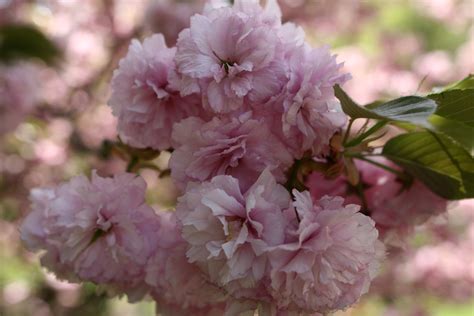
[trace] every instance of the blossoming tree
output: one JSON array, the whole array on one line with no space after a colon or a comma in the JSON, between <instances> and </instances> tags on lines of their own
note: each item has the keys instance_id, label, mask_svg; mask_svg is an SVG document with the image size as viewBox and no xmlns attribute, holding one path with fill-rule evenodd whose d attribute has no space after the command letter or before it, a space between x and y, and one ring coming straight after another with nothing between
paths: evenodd
<instances>
[{"instance_id":1,"label":"blossoming tree","mask_svg":"<svg viewBox=\"0 0 474 316\"><path fill-rule=\"evenodd\" d=\"M209 1L202 14L192 16L189 27L180 33L175 47L169 48L161 34L152 35L141 42L134 40L114 73L109 104L118 120L119 141L114 145L126 152L130 159L126 172L109 178L93 173L91 177L78 176L54 188L36 188L31 193L31 211L21 226L21 236L29 250L44 252L40 262L60 278L73 282L91 281L102 286L112 294L126 294L131 302L149 295L157 302L158 313L167 315L318 315L348 308L367 292L385 255L385 247L399 245L415 226L446 210L448 201L474 197L474 164L471 140L458 128L472 128L474 119L472 100L474 83L472 76L443 90L426 96L406 96L390 101L377 101L365 106L357 105L340 87L351 77L326 47L313 48L306 42L303 30L292 23L283 23L277 2L270 0L263 7L255 0L238 0L232 5L219 1ZM155 211L145 203L146 183L136 172L144 166L155 169L161 176L170 176L181 191L175 210ZM161 170L147 162L164 150L170 152L169 169Z\"/></svg>"}]
</instances>

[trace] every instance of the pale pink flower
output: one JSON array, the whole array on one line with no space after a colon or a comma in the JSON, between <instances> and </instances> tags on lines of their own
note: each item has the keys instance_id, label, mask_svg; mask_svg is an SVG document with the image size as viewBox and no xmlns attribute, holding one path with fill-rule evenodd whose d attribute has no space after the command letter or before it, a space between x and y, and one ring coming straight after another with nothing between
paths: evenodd
<instances>
[{"instance_id":1,"label":"pale pink flower","mask_svg":"<svg viewBox=\"0 0 474 316\"><path fill-rule=\"evenodd\" d=\"M32 211L26 218L20 229L22 239L32 251L45 250L46 254L42 259L43 264L58 275L73 281L79 280L108 285L117 290L128 292L132 300L144 294L145 265L153 250L153 237L158 226L157 217L152 209L145 204L144 197L146 185L143 179L129 173L117 175L113 178L103 178L93 173L91 181L83 176L78 176L53 189L33 190L31 195L32 203Z\"/></svg>"},{"instance_id":2,"label":"pale pink flower","mask_svg":"<svg viewBox=\"0 0 474 316\"><path fill-rule=\"evenodd\" d=\"M413 63L413 69L417 72L420 77L426 76L426 78L433 82L439 83L442 82L448 82L457 79L452 77L456 75L453 71L455 65L447 51L438 50L423 54L416 58Z\"/></svg>"},{"instance_id":3,"label":"pale pink flower","mask_svg":"<svg viewBox=\"0 0 474 316\"><path fill-rule=\"evenodd\" d=\"M314 172L309 176L306 184L310 192L313 199L318 200L327 195L330 196L340 196L344 198L346 204L356 204L361 205L362 203L361 199L353 192L350 191L350 185L348 182L346 177L342 175L334 179L329 179L325 177L325 175L319 172ZM360 167L360 165L356 160L356 165Z\"/></svg>"},{"instance_id":4,"label":"pale pink flower","mask_svg":"<svg viewBox=\"0 0 474 316\"><path fill-rule=\"evenodd\" d=\"M417 250L400 268L401 276L412 284L431 291L444 297L449 296L456 299L470 300L474 294L474 244L472 239L466 239L459 242L446 241L435 245L430 245L424 246Z\"/></svg>"},{"instance_id":5,"label":"pale pink flower","mask_svg":"<svg viewBox=\"0 0 474 316\"><path fill-rule=\"evenodd\" d=\"M269 254L272 267L271 277L273 294L277 307L283 310L292 310L308 312L325 312L347 308L358 300L362 294L366 293L372 280L375 276L379 265L379 261L383 255L383 247L378 240L378 233L372 220L359 212L360 207L356 205L343 206L343 199L339 197L331 198L327 196L314 205L308 191L300 192L293 190L295 197L294 205L298 214L300 221L294 220L293 229L289 226L290 231L284 244L274 247Z\"/></svg>"},{"instance_id":6,"label":"pale pink flower","mask_svg":"<svg viewBox=\"0 0 474 316\"><path fill-rule=\"evenodd\" d=\"M0 135L14 130L25 118L33 109L35 105L39 100L39 89L38 70L34 65L23 63L7 66L0 66Z\"/></svg>"},{"instance_id":7,"label":"pale pink flower","mask_svg":"<svg viewBox=\"0 0 474 316\"><path fill-rule=\"evenodd\" d=\"M187 244L182 237L180 229L174 212L164 212L162 211L158 213L159 221L159 227L156 231L155 242L154 246L155 252L152 258L148 261L146 271L146 282L151 288L151 294L158 303L159 311L164 314L166 310L170 309L174 310L179 309L184 311L208 311L216 308L221 310L225 306L224 299L226 298L225 293L206 279L205 276L197 266L188 262L186 255L187 248ZM171 315L181 315L176 311L173 313L167 313Z\"/></svg>"},{"instance_id":8,"label":"pale pink flower","mask_svg":"<svg viewBox=\"0 0 474 316\"><path fill-rule=\"evenodd\" d=\"M456 66L459 70L458 71L459 79L467 76L471 73L474 68L474 61L471 56L474 49L474 36L471 36L469 41L463 44L458 50L456 54ZM471 35L473 31L474 33L474 30L471 30Z\"/></svg>"},{"instance_id":9,"label":"pale pink flower","mask_svg":"<svg viewBox=\"0 0 474 316\"><path fill-rule=\"evenodd\" d=\"M278 36L279 16L261 15L262 9L253 1L237 1L234 7L209 8L204 15L196 15L191 18L190 28L184 30L180 33L177 45L177 51L175 59L178 73L182 76L181 88L182 93L202 91L203 103L206 108L218 113L226 113L247 106L247 103L262 103L280 91L284 78L283 63L280 52L280 40Z\"/></svg>"},{"instance_id":10,"label":"pale pink flower","mask_svg":"<svg viewBox=\"0 0 474 316\"><path fill-rule=\"evenodd\" d=\"M383 236L394 242L402 240L412 232L415 226L422 224L432 217L446 211L447 207L447 200L440 197L428 189L425 185L420 182L415 180L408 189L404 189L401 183L390 173L386 184L379 183L366 190L366 197L372 217L376 223Z\"/></svg>"},{"instance_id":11,"label":"pale pink flower","mask_svg":"<svg viewBox=\"0 0 474 316\"><path fill-rule=\"evenodd\" d=\"M156 34L144 40L142 44L136 40L132 41L127 56L120 61L119 68L115 70L112 82L112 93L109 103L113 110L113 114L118 118L118 132L123 141L135 147L149 147L160 150L170 148L170 137L173 124L188 116L197 115L199 111L199 98L192 96L182 98L178 92L172 88L168 80L174 71L174 57L176 49L167 47L162 34Z\"/></svg>"},{"instance_id":12,"label":"pale pink flower","mask_svg":"<svg viewBox=\"0 0 474 316\"><path fill-rule=\"evenodd\" d=\"M328 145L331 137L345 125L346 117L334 95L333 87L337 84L342 84L350 78L349 74L339 72L342 65L336 62L336 56L331 55L327 47L315 49L308 46L304 46L289 58L289 75L290 79L287 85L285 93L287 94L283 102L284 112L282 119L284 133L290 140L290 144L302 151L311 150L313 154L318 154L324 146Z\"/></svg>"},{"instance_id":13,"label":"pale pink flower","mask_svg":"<svg viewBox=\"0 0 474 316\"><path fill-rule=\"evenodd\" d=\"M292 164L292 158L278 138L273 135L265 123L251 118L249 112L237 118L215 118L208 122L195 117L186 119L175 125L172 136L174 150L170 160L171 175L180 188L184 189L188 181L206 181L217 175L227 174L239 179L241 187L248 188L258 177L265 168L269 168L278 180L284 181L284 171Z\"/></svg>"},{"instance_id":14,"label":"pale pink flower","mask_svg":"<svg viewBox=\"0 0 474 316\"><path fill-rule=\"evenodd\" d=\"M191 16L198 12L202 5L202 0L189 2L185 2L170 0L155 0L148 3L145 14L146 14L145 21L147 27L151 29L152 32L163 34L168 45L175 45L179 34L181 31L189 26Z\"/></svg>"},{"instance_id":15,"label":"pale pink flower","mask_svg":"<svg viewBox=\"0 0 474 316\"><path fill-rule=\"evenodd\" d=\"M430 293L440 297L448 297L456 301L470 301L474 294L474 199L466 199L452 204L444 218L448 222L432 226L428 223L424 227L433 230L429 236L430 243L422 246L405 256L403 261L393 268L403 282L410 286Z\"/></svg>"},{"instance_id":16,"label":"pale pink flower","mask_svg":"<svg viewBox=\"0 0 474 316\"><path fill-rule=\"evenodd\" d=\"M117 119L112 114L111 108L105 105L98 105L87 108L77 120L77 127L79 131L79 135L86 146L93 148L99 148L105 139L115 139L117 135L116 128L117 130Z\"/></svg>"},{"instance_id":17,"label":"pale pink flower","mask_svg":"<svg viewBox=\"0 0 474 316\"><path fill-rule=\"evenodd\" d=\"M453 18L459 17L462 22L466 15L470 15L466 12L461 12L461 5L460 5L463 1L458 2L451 0L434 0L426 1L428 0L424 0L413 3L416 9L422 12L428 16L433 17L440 20L445 23L453 23ZM472 17L472 11L470 14Z\"/></svg>"},{"instance_id":18,"label":"pale pink flower","mask_svg":"<svg viewBox=\"0 0 474 316\"><path fill-rule=\"evenodd\" d=\"M319 313L310 312L306 312L299 310L287 310L279 309L273 301L269 301L267 302L263 301L247 300L229 300L226 308L226 312L223 316L253 316L257 315L266 316L325 316Z\"/></svg>"},{"instance_id":19,"label":"pale pink flower","mask_svg":"<svg viewBox=\"0 0 474 316\"><path fill-rule=\"evenodd\" d=\"M301 46L304 42L305 34L303 29L290 22L282 23L282 13L279 4L277 0L267 0L264 7L261 6L259 0L236 0L232 6L232 10L238 14L249 16L260 23L273 27L283 44L288 44L294 46ZM211 16L217 12L216 9L230 6L229 0L208 0L202 14L206 16Z\"/></svg>"},{"instance_id":20,"label":"pale pink flower","mask_svg":"<svg viewBox=\"0 0 474 316\"><path fill-rule=\"evenodd\" d=\"M269 0L265 1L265 6L261 7L260 0L235 0L232 7L234 11L248 15L258 19L262 23L273 26L281 26L281 21L282 13L279 6L277 0ZM221 2L223 1L228 3L228 0L220 0ZM205 9L204 11L205 15L207 13Z\"/></svg>"},{"instance_id":21,"label":"pale pink flower","mask_svg":"<svg viewBox=\"0 0 474 316\"><path fill-rule=\"evenodd\" d=\"M304 29L291 22L287 22L283 24L279 30L278 29L279 36L282 42L286 47L285 54L287 57L291 54L293 50L299 49L305 45L305 37L306 35Z\"/></svg>"},{"instance_id":22,"label":"pale pink flower","mask_svg":"<svg viewBox=\"0 0 474 316\"><path fill-rule=\"evenodd\" d=\"M188 315L196 316L220 316L225 315L225 304L219 304L203 307L202 308L196 307L183 308L180 304L169 304L159 301L156 301L158 314L164 316L190 316ZM236 314L231 316L237 316Z\"/></svg>"},{"instance_id":23,"label":"pale pink flower","mask_svg":"<svg viewBox=\"0 0 474 316\"><path fill-rule=\"evenodd\" d=\"M331 137L338 131L342 129L346 122L346 117L334 95L333 87L337 84L342 84L350 78L349 74L340 72L342 65L336 62L336 56L331 55L327 47L313 48L306 44L297 48L290 47L287 59L287 75L289 79L281 94L269 103L271 110L282 114L277 119L276 128L281 129L286 143L299 159L306 151L310 151L313 155L317 155L327 148ZM290 28L291 33L297 32Z\"/></svg>"},{"instance_id":24,"label":"pale pink flower","mask_svg":"<svg viewBox=\"0 0 474 316\"><path fill-rule=\"evenodd\" d=\"M395 298L416 293L417 298L428 295L452 300L458 302L470 302L474 294L474 238L474 199L451 203L448 211L444 214L431 219L425 224L417 229L415 239L410 239L416 243L411 243L402 248L392 248L382 275L377 278L371 291L384 297ZM420 246L418 237L422 237Z\"/></svg>"},{"instance_id":25,"label":"pale pink flower","mask_svg":"<svg viewBox=\"0 0 474 316\"><path fill-rule=\"evenodd\" d=\"M433 193L420 182L415 180L410 186L405 188L395 174L369 163L356 160L356 165L361 175L361 180L365 189L364 193L369 214L376 223L379 231L386 241L391 241L397 243L411 232L416 225L420 225L432 216L442 213L447 207L447 201ZM346 180L345 175L332 180L325 179L323 175L315 173L310 176L308 183L313 197L317 199L325 195L337 195L344 196L347 202L363 205L362 201L355 191ZM399 167L384 159L376 160L394 169Z\"/></svg>"},{"instance_id":26,"label":"pale pink flower","mask_svg":"<svg viewBox=\"0 0 474 316\"><path fill-rule=\"evenodd\" d=\"M47 234L41 222L44 220L44 214L55 197L55 190L51 188L35 188L30 191L31 211L24 220L21 227L21 237L25 244L30 250L37 251L43 248L46 243Z\"/></svg>"},{"instance_id":27,"label":"pale pink flower","mask_svg":"<svg viewBox=\"0 0 474 316\"><path fill-rule=\"evenodd\" d=\"M55 166L64 164L66 162L68 154L67 151L67 145L63 143L59 143L47 138L48 139L42 139L37 141L34 145L34 150L36 158L43 164Z\"/></svg>"},{"instance_id":28,"label":"pale pink flower","mask_svg":"<svg viewBox=\"0 0 474 316\"><path fill-rule=\"evenodd\" d=\"M189 244L187 255L190 262L195 262L208 274L211 281L223 287L232 294L239 297L243 296L265 294L259 292L259 282L264 278L267 268L266 248L283 242L286 223L282 210L289 208L290 198L285 188L277 183L269 171L265 170L251 188L244 192L240 188L239 181L231 176L216 176L211 181L188 186L188 190L179 200L177 211L178 216L183 226L183 237ZM245 293L248 289L252 294Z\"/></svg>"},{"instance_id":29,"label":"pale pink flower","mask_svg":"<svg viewBox=\"0 0 474 316\"><path fill-rule=\"evenodd\" d=\"M226 312L223 316L252 315L260 315L260 313L255 313L255 311L259 306L259 302L249 299L236 299L230 298L227 302L226 308ZM263 315L273 315L265 310L268 313L263 313Z\"/></svg>"},{"instance_id":30,"label":"pale pink flower","mask_svg":"<svg viewBox=\"0 0 474 316\"><path fill-rule=\"evenodd\" d=\"M102 67L110 59L108 50L106 46L104 37L107 35L100 32L97 25L90 19L89 25L76 25L69 32L66 37L62 38L62 44L64 48L65 60L67 60L62 69L61 79L65 81L69 87L79 87L84 86L93 80ZM69 13L76 16L78 9L83 9L86 5L83 0L83 6L77 6L75 11ZM50 26L57 24L56 28L63 26L53 19ZM55 14L61 15L58 11L51 11ZM51 33L55 33L57 37L57 32L51 30ZM64 19L57 19L62 22ZM69 14L71 20L72 18Z\"/></svg>"}]
</instances>

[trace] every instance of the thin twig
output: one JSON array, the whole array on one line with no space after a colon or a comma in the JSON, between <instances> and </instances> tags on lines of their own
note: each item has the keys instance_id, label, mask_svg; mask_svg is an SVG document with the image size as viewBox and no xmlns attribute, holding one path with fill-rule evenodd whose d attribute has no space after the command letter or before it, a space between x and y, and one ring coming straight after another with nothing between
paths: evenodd
<instances>
[{"instance_id":1,"label":"thin twig","mask_svg":"<svg viewBox=\"0 0 474 316\"><path fill-rule=\"evenodd\" d=\"M355 120L356 119L351 118L349 121L349 123L343 139L343 144L345 144L349 136L351 128Z\"/></svg>"},{"instance_id":2,"label":"thin twig","mask_svg":"<svg viewBox=\"0 0 474 316\"><path fill-rule=\"evenodd\" d=\"M357 135L359 135L365 132L366 129L370 121L370 119L366 119L366 120L362 126L357 133Z\"/></svg>"},{"instance_id":3,"label":"thin twig","mask_svg":"<svg viewBox=\"0 0 474 316\"><path fill-rule=\"evenodd\" d=\"M127 166L126 171L127 172L134 172L135 167L136 167L139 162L139 158L135 156L133 156Z\"/></svg>"},{"instance_id":4,"label":"thin twig","mask_svg":"<svg viewBox=\"0 0 474 316\"><path fill-rule=\"evenodd\" d=\"M402 179L406 179L406 174L397 170L387 166L383 164L367 158L361 155L354 155L353 157L356 159L362 160L372 164L397 175L398 177Z\"/></svg>"}]
</instances>

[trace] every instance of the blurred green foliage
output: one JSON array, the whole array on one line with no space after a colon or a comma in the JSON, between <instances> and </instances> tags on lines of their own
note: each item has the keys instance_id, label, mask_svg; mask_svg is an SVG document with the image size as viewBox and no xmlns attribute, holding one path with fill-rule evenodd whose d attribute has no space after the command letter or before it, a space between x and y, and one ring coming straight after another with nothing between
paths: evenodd
<instances>
[{"instance_id":1,"label":"blurred green foliage","mask_svg":"<svg viewBox=\"0 0 474 316\"><path fill-rule=\"evenodd\" d=\"M465 40L468 33L468 28L459 33L452 30L447 26L434 19L415 10L410 6L408 1L400 2L386 2L376 1L379 5L380 10L378 21L375 22L382 31L397 33L401 32L413 34L418 36L424 41L426 51L439 50L444 50L450 52L454 52Z\"/></svg>"},{"instance_id":2,"label":"blurred green foliage","mask_svg":"<svg viewBox=\"0 0 474 316\"><path fill-rule=\"evenodd\" d=\"M422 41L425 51L443 50L453 54L459 46L464 43L469 35L469 28L465 27L460 30L454 30L447 25L415 9L413 5L414 1L406 0L388 1L370 0L364 3L374 12L373 17L358 22L355 29L346 34L343 33L330 40L334 47L339 47L349 45L355 45L364 49L369 54L376 54L380 52L379 46L383 39L402 34L410 34L416 36Z\"/></svg>"},{"instance_id":3,"label":"blurred green foliage","mask_svg":"<svg viewBox=\"0 0 474 316\"><path fill-rule=\"evenodd\" d=\"M60 57L60 51L53 42L49 39L39 30L33 26L29 25L12 24L8 24L0 27L0 60L4 62L9 62L21 59L32 58L36 58L41 60L48 64L52 64Z\"/></svg>"}]
</instances>

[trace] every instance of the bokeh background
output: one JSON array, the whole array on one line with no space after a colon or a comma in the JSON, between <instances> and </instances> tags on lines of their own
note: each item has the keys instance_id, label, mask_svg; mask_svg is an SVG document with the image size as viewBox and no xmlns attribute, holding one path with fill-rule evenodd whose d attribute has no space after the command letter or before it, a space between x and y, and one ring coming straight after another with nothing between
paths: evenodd
<instances>
[{"instance_id":1,"label":"bokeh background","mask_svg":"<svg viewBox=\"0 0 474 316\"><path fill-rule=\"evenodd\" d=\"M186 27L190 16L202 8L204 1L140 0L72 0L42 1L0 0L0 316L32 315L37 316L62 315L154 315L154 303L147 302L131 305L123 298L110 299L92 284L76 285L62 282L39 267L37 255L27 252L19 240L18 225L28 208L28 192L32 187L54 185L75 175L95 169L105 176L124 170L126 165L119 153L111 152L108 141L116 141L115 120L106 104L112 72L133 38L142 38L155 32L164 32L169 45L173 45L180 30ZM474 0L280 0L284 21L292 21L304 27L312 45L329 44L354 77L345 88L353 98L363 104L380 98L426 92L464 77L474 71ZM392 249L380 276L358 306L335 315L372 316L474 316L474 200L453 203L448 213L434 219L418 229L403 250ZM155 172L143 170L142 174L150 186L148 201L156 208L171 207L177 194L168 179L157 179ZM167 157L157 157L157 163L165 164Z\"/></svg>"}]
</instances>

